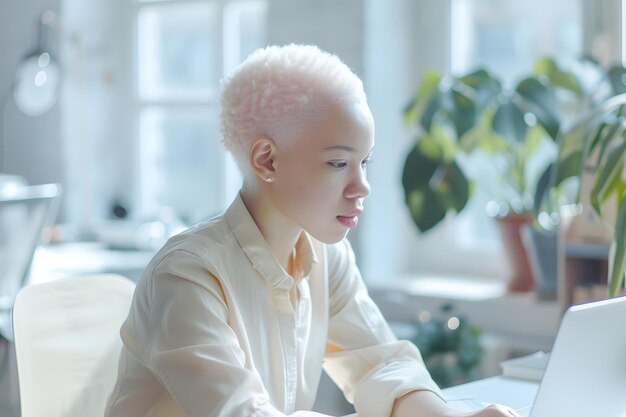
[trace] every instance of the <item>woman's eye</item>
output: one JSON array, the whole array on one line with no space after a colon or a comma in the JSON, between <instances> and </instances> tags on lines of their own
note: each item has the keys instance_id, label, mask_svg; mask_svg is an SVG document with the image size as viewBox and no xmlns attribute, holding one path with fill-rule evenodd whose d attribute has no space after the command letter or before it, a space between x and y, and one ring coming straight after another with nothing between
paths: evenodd
<instances>
[{"instance_id":1,"label":"woman's eye","mask_svg":"<svg viewBox=\"0 0 626 417\"><path fill-rule=\"evenodd\" d=\"M369 164L371 163L371 159L369 158L366 159L361 162L361 164L364 168L365 167Z\"/></svg>"},{"instance_id":2,"label":"woman's eye","mask_svg":"<svg viewBox=\"0 0 626 417\"><path fill-rule=\"evenodd\" d=\"M342 161L330 161L332 162L328 162L328 164L335 168L344 168L347 164L346 162Z\"/></svg>"}]
</instances>

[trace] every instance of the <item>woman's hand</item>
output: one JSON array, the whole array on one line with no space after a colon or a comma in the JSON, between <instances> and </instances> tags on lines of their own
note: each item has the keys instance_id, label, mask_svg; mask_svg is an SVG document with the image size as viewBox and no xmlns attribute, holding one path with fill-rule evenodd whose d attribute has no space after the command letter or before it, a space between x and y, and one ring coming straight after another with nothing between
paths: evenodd
<instances>
[{"instance_id":1,"label":"woman's hand","mask_svg":"<svg viewBox=\"0 0 626 417\"><path fill-rule=\"evenodd\" d=\"M481 410L468 413L462 413L457 416L461 417L520 417L520 415L514 410L508 407L496 404L493 404Z\"/></svg>"}]
</instances>

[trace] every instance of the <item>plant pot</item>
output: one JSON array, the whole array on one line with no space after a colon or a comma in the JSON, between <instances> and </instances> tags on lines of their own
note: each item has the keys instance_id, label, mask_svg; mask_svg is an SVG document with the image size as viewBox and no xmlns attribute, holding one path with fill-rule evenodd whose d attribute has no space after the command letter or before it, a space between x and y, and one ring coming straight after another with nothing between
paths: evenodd
<instances>
[{"instance_id":1,"label":"plant pot","mask_svg":"<svg viewBox=\"0 0 626 417\"><path fill-rule=\"evenodd\" d=\"M557 234L555 231L551 232L540 231L536 229L529 224L523 224L521 230L522 240L528 256L535 281L535 291L539 299L555 299L557 295Z\"/></svg>"},{"instance_id":2,"label":"plant pot","mask_svg":"<svg viewBox=\"0 0 626 417\"><path fill-rule=\"evenodd\" d=\"M528 215L516 214L510 214L506 216L496 218L506 255L512 268L513 274L508 284L509 291L514 292L528 292L534 290L535 282L527 252L523 244L521 234L521 229L522 225L528 224L531 220Z\"/></svg>"}]
</instances>

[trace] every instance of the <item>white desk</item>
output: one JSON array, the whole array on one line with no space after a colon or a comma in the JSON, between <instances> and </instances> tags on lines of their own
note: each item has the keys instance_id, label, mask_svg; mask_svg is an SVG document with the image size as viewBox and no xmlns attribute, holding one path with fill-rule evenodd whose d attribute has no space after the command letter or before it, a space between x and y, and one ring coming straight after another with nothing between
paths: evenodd
<instances>
[{"instance_id":1,"label":"white desk","mask_svg":"<svg viewBox=\"0 0 626 417\"><path fill-rule=\"evenodd\" d=\"M539 385L538 383L519 379L514 379L496 376L445 389L442 391L452 407L459 403L459 410L467 410L459 400L474 399L479 403L496 403L508 406L514 409L520 409L531 405L537 393ZM356 413L344 417L358 417Z\"/></svg>"},{"instance_id":2,"label":"white desk","mask_svg":"<svg viewBox=\"0 0 626 417\"><path fill-rule=\"evenodd\" d=\"M444 394L449 401L454 405L454 400L472 398L481 403L496 403L508 406L514 409L519 409L530 406L533 402L538 392L539 383L525 380L508 378L500 376L496 376L445 389Z\"/></svg>"}]
</instances>

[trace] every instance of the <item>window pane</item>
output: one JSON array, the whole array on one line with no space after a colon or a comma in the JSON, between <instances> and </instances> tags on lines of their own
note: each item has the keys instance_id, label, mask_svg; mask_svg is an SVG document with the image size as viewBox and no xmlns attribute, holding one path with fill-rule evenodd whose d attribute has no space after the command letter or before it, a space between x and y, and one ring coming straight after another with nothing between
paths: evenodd
<instances>
[{"instance_id":1,"label":"window pane","mask_svg":"<svg viewBox=\"0 0 626 417\"><path fill-rule=\"evenodd\" d=\"M173 3L142 7L138 14L138 67L139 97L143 100L184 100L205 101L214 96L217 90L221 65L220 57L221 53L219 30L219 12L213 4L198 2L191 3Z\"/></svg>"},{"instance_id":2,"label":"window pane","mask_svg":"<svg viewBox=\"0 0 626 417\"><path fill-rule=\"evenodd\" d=\"M151 107L143 110L140 119L141 191L142 195L143 212L153 214L163 207L172 207L180 218L189 223L211 216L223 210L224 174L224 151L219 139L219 135L216 111L209 107L177 109Z\"/></svg>"},{"instance_id":3,"label":"window pane","mask_svg":"<svg viewBox=\"0 0 626 417\"><path fill-rule=\"evenodd\" d=\"M252 52L258 48L265 46L266 42L266 20L267 2L263 0L252 0L248 1L236 1L228 3L225 7L224 12L224 47L225 72L228 73Z\"/></svg>"},{"instance_id":4,"label":"window pane","mask_svg":"<svg viewBox=\"0 0 626 417\"><path fill-rule=\"evenodd\" d=\"M561 62L570 62L582 55L582 22L580 1L564 0L530 0L522 2L514 0L452 0L452 71L456 73L469 71L480 65L487 66L506 81L513 81L519 76L532 70L533 61L540 56L549 55Z\"/></svg>"}]
</instances>

